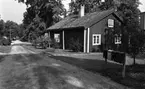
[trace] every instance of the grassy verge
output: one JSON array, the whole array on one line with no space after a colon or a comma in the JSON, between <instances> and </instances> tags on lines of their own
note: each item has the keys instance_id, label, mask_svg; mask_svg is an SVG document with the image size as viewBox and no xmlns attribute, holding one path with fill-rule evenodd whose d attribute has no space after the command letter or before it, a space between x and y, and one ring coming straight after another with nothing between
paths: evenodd
<instances>
[{"instance_id":1,"label":"grassy verge","mask_svg":"<svg viewBox=\"0 0 145 89\"><path fill-rule=\"evenodd\" d=\"M0 46L0 52L2 53L6 53L10 52L11 48L11 46Z\"/></svg>"},{"instance_id":2,"label":"grassy verge","mask_svg":"<svg viewBox=\"0 0 145 89\"><path fill-rule=\"evenodd\" d=\"M81 68L85 69L94 73L98 73L104 76L109 78L114 81L123 85L130 87L134 89L145 89L145 83L144 85L145 79L145 73L144 68L145 70L145 65L128 66L127 65L126 76L125 78L122 78L122 68L123 66L118 64L109 62L110 63L105 64L104 60L96 59L95 60L83 58L70 57L58 56L54 56L51 58L57 59L55 60L60 60L67 63L74 65Z\"/></svg>"}]
</instances>

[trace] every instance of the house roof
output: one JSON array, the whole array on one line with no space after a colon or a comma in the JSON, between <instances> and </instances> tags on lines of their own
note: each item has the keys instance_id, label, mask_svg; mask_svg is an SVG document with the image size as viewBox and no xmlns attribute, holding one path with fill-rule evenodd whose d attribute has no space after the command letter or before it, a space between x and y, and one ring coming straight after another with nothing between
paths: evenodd
<instances>
[{"instance_id":1,"label":"house roof","mask_svg":"<svg viewBox=\"0 0 145 89\"><path fill-rule=\"evenodd\" d=\"M145 12L141 12L140 14L145 14Z\"/></svg>"},{"instance_id":2,"label":"house roof","mask_svg":"<svg viewBox=\"0 0 145 89\"><path fill-rule=\"evenodd\" d=\"M71 28L82 27L87 28L95 24L103 19L113 13L116 17L118 17L119 20L121 20L120 16L119 18L117 14L115 14L115 10L114 9L110 9L110 10L101 11L88 14L80 18L77 17L79 16L70 16L65 18L59 22L52 26L47 29L50 30L55 30L60 29Z\"/></svg>"}]
</instances>

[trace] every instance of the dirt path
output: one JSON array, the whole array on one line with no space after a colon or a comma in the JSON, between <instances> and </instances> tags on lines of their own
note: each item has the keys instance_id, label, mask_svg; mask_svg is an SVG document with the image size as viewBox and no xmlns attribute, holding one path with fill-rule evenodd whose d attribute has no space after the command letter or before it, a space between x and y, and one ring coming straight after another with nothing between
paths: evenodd
<instances>
[{"instance_id":1,"label":"dirt path","mask_svg":"<svg viewBox=\"0 0 145 89\"><path fill-rule=\"evenodd\" d=\"M16 54L7 56L1 58L0 67L0 89L127 89L127 87L123 86L112 81L98 74L94 74L90 72L76 67L52 58L45 54Z\"/></svg>"},{"instance_id":2,"label":"dirt path","mask_svg":"<svg viewBox=\"0 0 145 89\"><path fill-rule=\"evenodd\" d=\"M35 52L24 48L24 47L19 45L15 45L11 47L11 50L9 54L26 54L35 53Z\"/></svg>"}]
</instances>

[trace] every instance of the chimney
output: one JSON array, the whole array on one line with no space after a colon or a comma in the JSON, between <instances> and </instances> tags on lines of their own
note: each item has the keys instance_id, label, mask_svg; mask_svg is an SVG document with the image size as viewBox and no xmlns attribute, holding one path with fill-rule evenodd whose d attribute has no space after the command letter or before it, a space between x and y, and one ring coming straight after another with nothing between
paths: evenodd
<instances>
[{"instance_id":1,"label":"chimney","mask_svg":"<svg viewBox=\"0 0 145 89\"><path fill-rule=\"evenodd\" d=\"M81 5L80 8L80 17L83 17L85 14L85 5Z\"/></svg>"}]
</instances>

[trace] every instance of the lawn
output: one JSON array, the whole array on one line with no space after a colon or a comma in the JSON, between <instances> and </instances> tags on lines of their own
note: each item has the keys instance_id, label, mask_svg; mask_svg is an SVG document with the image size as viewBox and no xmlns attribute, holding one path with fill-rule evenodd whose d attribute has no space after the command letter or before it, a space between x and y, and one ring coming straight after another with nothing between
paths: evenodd
<instances>
[{"instance_id":1,"label":"lawn","mask_svg":"<svg viewBox=\"0 0 145 89\"><path fill-rule=\"evenodd\" d=\"M109 78L114 81L123 85L130 87L134 89L145 89L145 64L133 66L130 65L126 66L126 77L124 78L122 78L122 70L123 66L120 64L114 63L116 62L111 62L111 61L106 64L105 65L105 61L102 59L101 61L102 56L99 56L103 54L101 54L97 54L95 55L89 56L91 55L87 55L79 56L81 55L75 56L77 55L73 56L53 56L51 57L57 60L60 60L67 63L71 64L84 69L90 71L94 73L99 73L99 74Z\"/></svg>"},{"instance_id":2,"label":"lawn","mask_svg":"<svg viewBox=\"0 0 145 89\"><path fill-rule=\"evenodd\" d=\"M11 48L11 46L0 46L0 53L6 53L10 52Z\"/></svg>"},{"instance_id":3,"label":"lawn","mask_svg":"<svg viewBox=\"0 0 145 89\"><path fill-rule=\"evenodd\" d=\"M57 60L53 58L50 55L42 53L40 54L31 54L11 55L3 57L1 57L0 68L0 89L128 89L128 88L122 85L112 81L110 78L107 78L102 76L98 73L93 73L89 71L83 69L58 60L60 58L57 58ZM60 59L62 58L61 56ZM75 64L75 59L74 62Z\"/></svg>"}]
</instances>

